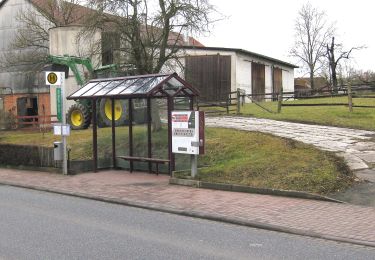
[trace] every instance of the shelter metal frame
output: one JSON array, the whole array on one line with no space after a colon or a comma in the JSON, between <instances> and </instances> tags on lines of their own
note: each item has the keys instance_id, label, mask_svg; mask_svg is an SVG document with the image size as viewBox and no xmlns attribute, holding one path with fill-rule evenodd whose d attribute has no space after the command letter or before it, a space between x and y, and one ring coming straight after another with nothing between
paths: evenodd
<instances>
[{"instance_id":1,"label":"shelter metal frame","mask_svg":"<svg viewBox=\"0 0 375 260\"><path fill-rule=\"evenodd\" d=\"M98 169L98 163L97 130L98 125L97 116L97 100L103 98L110 98L112 102L111 112L113 116L115 112L115 99L122 99L128 100L129 120L129 156L133 156L133 100L137 98L142 98L147 100L147 139L148 149L147 153L149 158L152 158L151 119L151 99L156 98L167 98L168 128L168 144L169 174L175 169L175 159L172 150L172 122L171 113L174 108L174 99L184 97L189 99L189 108L193 110L195 97L199 96L199 91L187 82L178 76L176 72L171 74L154 74L114 78L94 79L87 82L84 86L67 97L68 100L91 100L93 120L92 119L93 139L93 168L95 173ZM117 169L116 160L116 136L115 117L112 116L112 149L113 167ZM130 170L133 171L133 162L130 160ZM149 171L151 171L151 162L149 162Z\"/></svg>"}]
</instances>

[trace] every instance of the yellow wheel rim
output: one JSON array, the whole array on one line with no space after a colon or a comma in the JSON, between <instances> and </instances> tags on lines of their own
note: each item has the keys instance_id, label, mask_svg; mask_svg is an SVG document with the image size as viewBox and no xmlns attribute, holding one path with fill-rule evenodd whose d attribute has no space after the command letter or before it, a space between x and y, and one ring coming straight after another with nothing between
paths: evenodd
<instances>
[{"instance_id":1,"label":"yellow wheel rim","mask_svg":"<svg viewBox=\"0 0 375 260\"><path fill-rule=\"evenodd\" d=\"M75 126L80 126L83 122L83 116L81 112L82 111L77 110L74 110L71 114L71 123Z\"/></svg>"},{"instance_id":2,"label":"yellow wheel rim","mask_svg":"<svg viewBox=\"0 0 375 260\"><path fill-rule=\"evenodd\" d=\"M120 101L119 100L115 100L114 107L114 120L116 121L120 119L122 114L122 106ZM112 101L109 99L107 99L105 103L105 107L104 110L106 117L110 120L112 120Z\"/></svg>"}]
</instances>

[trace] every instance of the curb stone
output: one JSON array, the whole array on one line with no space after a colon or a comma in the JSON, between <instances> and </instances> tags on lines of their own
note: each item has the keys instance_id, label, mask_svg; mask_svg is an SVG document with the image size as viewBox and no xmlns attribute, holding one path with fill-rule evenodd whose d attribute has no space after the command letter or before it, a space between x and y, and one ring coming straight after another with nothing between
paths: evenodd
<instances>
[{"instance_id":1,"label":"curb stone","mask_svg":"<svg viewBox=\"0 0 375 260\"><path fill-rule=\"evenodd\" d=\"M190 217L192 217L238 225L261 229L298 235L334 241L338 242L354 244L364 246L375 247L375 242L370 241L358 240L346 238L327 235L322 234L311 231L309 231L263 223L258 221L254 221L228 217L215 214L209 214L196 211L192 211L180 210L172 207L168 207L161 205L157 205L150 203L135 202L133 201L108 197L97 195L92 195L76 192L54 189L31 185L23 185L5 181L1 181L0 185L10 186L58 194L76 197L109 203L145 209L167 213Z\"/></svg>"},{"instance_id":2,"label":"curb stone","mask_svg":"<svg viewBox=\"0 0 375 260\"><path fill-rule=\"evenodd\" d=\"M252 193L268 195L281 196L298 198L303 199L310 199L340 203L345 203L345 202L321 195L304 192L299 191L285 190L272 189L264 188L258 188L241 185L218 183L203 182L201 181L188 179L170 178L169 183L175 185L189 186L192 187L210 189L229 191L237 192Z\"/></svg>"}]
</instances>

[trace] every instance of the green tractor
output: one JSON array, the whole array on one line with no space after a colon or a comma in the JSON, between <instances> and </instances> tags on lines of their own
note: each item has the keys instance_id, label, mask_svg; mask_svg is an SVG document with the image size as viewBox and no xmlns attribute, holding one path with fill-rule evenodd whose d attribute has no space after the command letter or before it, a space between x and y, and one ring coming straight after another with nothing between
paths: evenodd
<instances>
[{"instance_id":1,"label":"green tractor","mask_svg":"<svg viewBox=\"0 0 375 260\"><path fill-rule=\"evenodd\" d=\"M63 56L49 56L49 62L53 64L53 66L60 66L66 71L68 71L68 67L73 73L77 83L77 89L85 84L89 79L98 78L116 77L119 73L117 66L113 64L100 67L99 69L94 70L90 59L65 55ZM98 113L97 111L98 125L100 127L111 126L113 116L116 124L116 126L128 124L128 103L124 100L115 100L114 108L114 116L112 113L112 100L103 98L97 101ZM67 114L67 121L73 130L84 129L88 128L90 126L92 117L91 105L91 101L85 100L76 103L69 107ZM146 118L146 106L144 100L139 100L141 101L135 102L133 111L136 113L136 123L144 123ZM78 68L78 65L82 65L88 71L88 75L85 77L81 74Z\"/></svg>"}]
</instances>

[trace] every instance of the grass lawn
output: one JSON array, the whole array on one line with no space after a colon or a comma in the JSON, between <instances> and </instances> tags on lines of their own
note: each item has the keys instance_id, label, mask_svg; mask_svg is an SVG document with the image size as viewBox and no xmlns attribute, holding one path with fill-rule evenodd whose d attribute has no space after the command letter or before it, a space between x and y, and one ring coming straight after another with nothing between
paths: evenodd
<instances>
[{"instance_id":1,"label":"grass lawn","mask_svg":"<svg viewBox=\"0 0 375 260\"><path fill-rule=\"evenodd\" d=\"M282 110L280 114L267 112L254 104L249 103L241 107L241 113L245 116L252 116L260 118L266 118L278 120L300 122L324 125L336 126L370 130L375 130L375 108L353 108L354 112L350 113L348 107L344 106L332 106L302 107L282 107ZM347 97L330 97L326 98L322 98L305 100L287 101L283 103L287 104L296 104L327 103L347 103ZM375 105L375 98L365 98L361 99L355 98L353 100L354 105ZM273 111L277 112L277 102L262 102L261 105Z\"/></svg>"},{"instance_id":2,"label":"grass lawn","mask_svg":"<svg viewBox=\"0 0 375 260\"><path fill-rule=\"evenodd\" d=\"M336 157L331 153L321 151L305 144L264 134L226 129L206 128L206 154L199 157L199 172L197 179L214 182L247 185L255 187L283 189L313 192L323 194L345 189L350 186L353 181L353 176L342 160ZM33 145L52 146L52 142L59 139L50 133L46 134L15 131L17 132L0 132L0 143L28 144ZM92 131L90 129L79 131L73 131L69 139L69 145L71 149L71 159L90 159L92 147ZM167 131L164 129L152 135L154 157L167 158ZM111 128L100 128L98 132L99 157L111 157ZM134 130L135 155L146 156L147 148L146 128L138 125ZM118 127L116 132L117 154L127 154L128 142L128 127ZM189 165L189 155L176 155L176 163L177 169L187 169Z\"/></svg>"}]
</instances>

